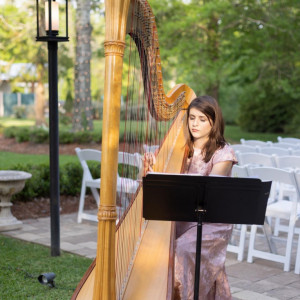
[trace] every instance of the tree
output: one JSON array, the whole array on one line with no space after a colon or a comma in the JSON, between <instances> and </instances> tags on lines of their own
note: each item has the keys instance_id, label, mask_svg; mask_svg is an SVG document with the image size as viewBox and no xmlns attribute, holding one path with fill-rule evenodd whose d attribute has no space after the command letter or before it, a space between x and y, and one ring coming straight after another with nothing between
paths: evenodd
<instances>
[{"instance_id":1,"label":"tree","mask_svg":"<svg viewBox=\"0 0 300 300\"><path fill-rule=\"evenodd\" d=\"M74 131L93 130L93 118L90 83L90 71L91 49L91 34L92 28L90 22L91 0L77 0L76 21L76 52L75 75L75 99L73 113L73 122L72 127Z\"/></svg>"}]
</instances>

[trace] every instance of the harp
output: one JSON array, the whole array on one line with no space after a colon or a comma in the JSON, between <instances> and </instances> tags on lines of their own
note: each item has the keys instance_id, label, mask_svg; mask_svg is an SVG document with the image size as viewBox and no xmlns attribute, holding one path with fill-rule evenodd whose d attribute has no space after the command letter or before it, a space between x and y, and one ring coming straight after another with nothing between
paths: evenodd
<instances>
[{"instance_id":1,"label":"harp","mask_svg":"<svg viewBox=\"0 0 300 300\"><path fill-rule=\"evenodd\" d=\"M126 36L130 35L130 40L135 47L140 65L140 78L136 80L142 82L144 94L140 97L140 91L136 92L136 97L144 99L148 111L144 113L151 122L142 131L149 143L159 144L156 158L155 171L162 172L179 173L182 167L186 137L186 130L185 126L186 114L184 110L195 96L194 91L184 84L176 85L168 94L164 93L159 48L155 19L149 4L144 0L105 0L106 19L105 52L105 83L102 132L102 148L100 205L98 213L98 237L97 256L78 285L71 299L171 299L172 273L170 269L173 227L171 222L144 221L142 217L142 185L139 186L119 220L117 226L116 192L118 165L119 139L122 75ZM128 138L126 145L142 152L141 141L137 143ZM157 130L162 122L166 124L163 130ZM155 127L155 134L148 134ZM135 132L141 132L136 127Z\"/></svg>"}]
</instances>

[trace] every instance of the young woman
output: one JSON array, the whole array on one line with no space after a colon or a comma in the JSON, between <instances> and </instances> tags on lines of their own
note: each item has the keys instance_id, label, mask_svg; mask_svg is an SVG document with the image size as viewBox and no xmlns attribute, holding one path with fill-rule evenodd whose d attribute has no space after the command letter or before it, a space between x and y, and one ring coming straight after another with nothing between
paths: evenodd
<instances>
[{"instance_id":1,"label":"young woman","mask_svg":"<svg viewBox=\"0 0 300 300\"><path fill-rule=\"evenodd\" d=\"M227 144L224 138L224 123L221 110L216 100L209 96L202 96L193 100L190 104L187 111L187 124L189 131L189 137L187 143L188 153L188 157L185 164L185 173L192 174L197 174L205 176L211 175L224 176L230 176L232 167L237 161L233 151ZM226 224L204 223L202 229L201 263L199 300L209 300L213 299L224 300L231 299L230 289L225 271L226 248L232 232L232 225ZM176 222L176 229L175 258L175 300L192 300L194 297L194 282L197 228L196 223L186 222ZM155 157L150 153L145 154L144 164L145 170L151 171L151 167L155 162Z\"/></svg>"},{"instance_id":2,"label":"young woman","mask_svg":"<svg viewBox=\"0 0 300 300\"><path fill-rule=\"evenodd\" d=\"M190 174L192 173L207 176L209 175L230 176L233 164L237 163L233 150L227 145L224 136L224 122L220 108L216 100L209 96L202 96L193 100L190 105L187 112L187 117L188 127L190 135L187 144L189 152L185 172ZM225 271L226 248L232 232L232 225L228 224L220 224L204 223L202 230L201 262L199 299L203 300L218 299L223 300L231 299L230 289ZM197 229L195 223L181 222L177 222L176 227L175 266L175 298L184 300L193 299L196 243L196 235Z\"/></svg>"}]
</instances>

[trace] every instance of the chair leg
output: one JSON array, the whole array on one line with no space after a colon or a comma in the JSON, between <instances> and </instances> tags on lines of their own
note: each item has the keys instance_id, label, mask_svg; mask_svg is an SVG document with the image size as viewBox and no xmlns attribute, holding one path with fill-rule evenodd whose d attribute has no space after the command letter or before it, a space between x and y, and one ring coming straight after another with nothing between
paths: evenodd
<instances>
[{"instance_id":1,"label":"chair leg","mask_svg":"<svg viewBox=\"0 0 300 300\"><path fill-rule=\"evenodd\" d=\"M98 189L94 188L91 188L92 193L95 200L99 208L100 200L99 193Z\"/></svg>"},{"instance_id":2,"label":"chair leg","mask_svg":"<svg viewBox=\"0 0 300 300\"><path fill-rule=\"evenodd\" d=\"M274 232L274 236L278 236L279 234L280 222L280 218L275 218Z\"/></svg>"},{"instance_id":3,"label":"chair leg","mask_svg":"<svg viewBox=\"0 0 300 300\"><path fill-rule=\"evenodd\" d=\"M255 244L255 238L257 230L257 225L252 225L251 227L249 243L248 252L247 262L252 263L253 261L253 252Z\"/></svg>"},{"instance_id":4,"label":"chair leg","mask_svg":"<svg viewBox=\"0 0 300 300\"><path fill-rule=\"evenodd\" d=\"M300 235L299 233L298 242L296 256L295 271L294 270L295 274L300 274Z\"/></svg>"},{"instance_id":5,"label":"chair leg","mask_svg":"<svg viewBox=\"0 0 300 300\"><path fill-rule=\"evenodd\" d=\"M237 259L239 261L243 261L244 253L245 242L247 229L247 225L241 225L240 235L239 246L238 254Z\"/></svg>"},{"instance_id":6,"label":"chair leg","mask_svg":"<svg viewBox=\"0 0 300 300\"><path fill-rule=\"evenodd\" d=\"M86 186L83 182L82 184L80 196L79 207L78 211L77 222L80 223L82 222L82 216L81 216L83 212L85 198L86 190Z\"/></svg>"},{"instance_id":7,"label":"chair leg","mask_svg":"<svg viewBox=\"0 0 300 300\"><path fill-rule=\"evenodd\" d=\"M290 272L290 267L291 255L293 239L294 231L295 222L294 220L290 220L289 224L287 240L286 249L285 258L284 267L284 271L288 272L289 270Z\"/></svg>"}]
</instances>

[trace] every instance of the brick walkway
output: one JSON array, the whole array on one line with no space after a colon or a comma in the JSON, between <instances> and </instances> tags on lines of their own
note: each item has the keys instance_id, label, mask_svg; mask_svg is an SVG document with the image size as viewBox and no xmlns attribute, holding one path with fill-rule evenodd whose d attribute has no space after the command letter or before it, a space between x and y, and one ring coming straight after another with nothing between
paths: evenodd
<instances>
[{"instance_id":1,"label":"brick walkway","mask_svg":"<svg viewBox=\"0 0 300 300\"><path fill-rule=\"evenodd\" d=\"M279 299L285 300L296 299L300 300L300 276L293 273L293 265L290 272L284 272L282 264L267 261L259 259L255 259L254 263L250 264L245 261L237 262L235 254L229 253L227 254L226 268L232 291L233 299L256 300L264 300ZM61 215L60 224L61 249L73 253L91 258L95 258L97 243L97 223L85 221L77 225L76 218L76 214L69 215ZM22 229L4 232L2 234L19 239L50 246L50 218L42 218L25 220ZM293 258L292 265L294 262L294 254Z\"/></svg>"}]
</instances>

